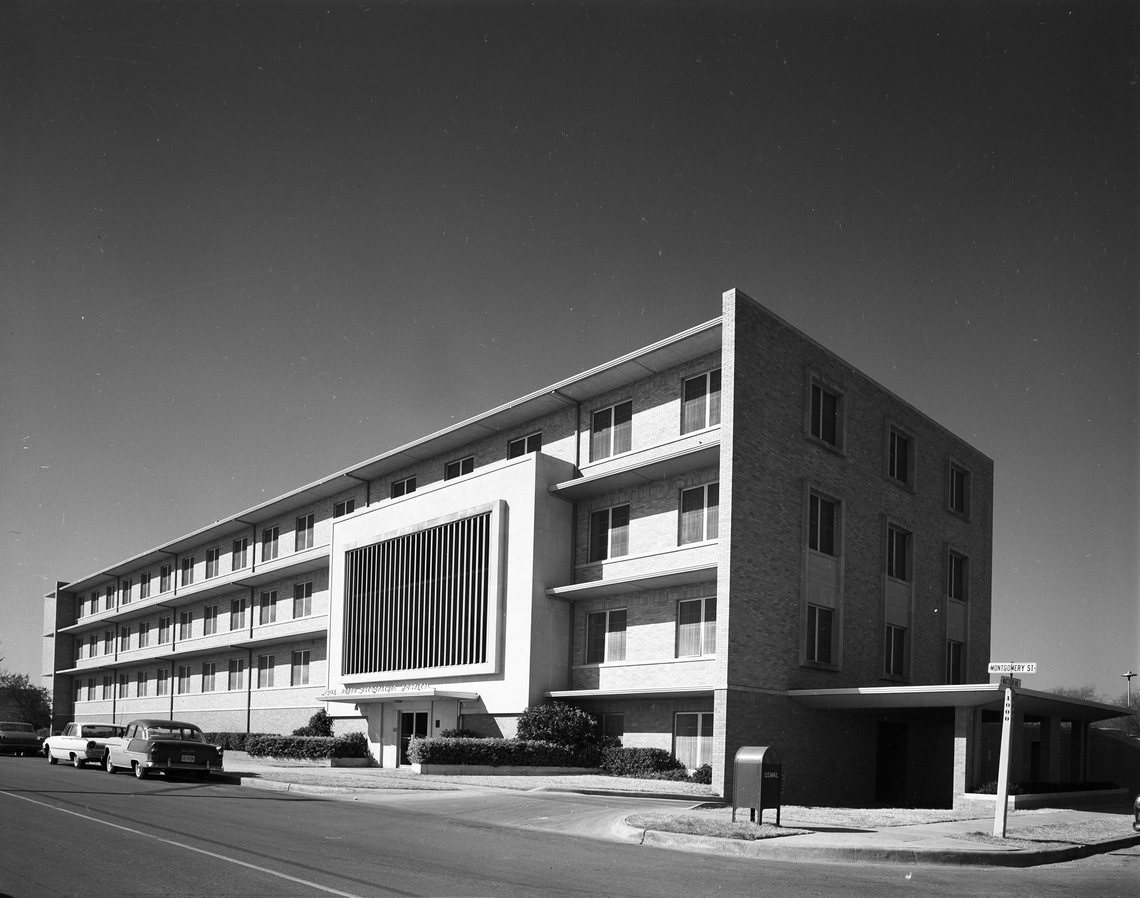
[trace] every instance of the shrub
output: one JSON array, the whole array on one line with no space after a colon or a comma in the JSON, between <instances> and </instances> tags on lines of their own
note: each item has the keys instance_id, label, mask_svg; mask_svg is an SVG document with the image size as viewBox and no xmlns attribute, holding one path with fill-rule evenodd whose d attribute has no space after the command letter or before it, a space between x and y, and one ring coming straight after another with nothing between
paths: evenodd
<instances>
[{"instance_id":1,"label":"shrub","mask_svg":"<svg viewBox=\"0 0 1140 898\"><path fill-rule=\"evenodd\" d=\"M293 735L298 736L333 736L333 724L332 719L324 709L320 709L310 717L308 724L293 731Z\"/></svg>"},{"instance_id":2,"label":"shrub","mask_svg":"<svg viewBox=\"0 0 1140 898\"><path fill-rule=\"evenodd\" d=\"M477 733L471 730L463 728L455 729L442 729L438 735L442 738L481 738Z\"/></svg>"},{"instance_id":3,"label":"shrub","mask_svg":"<svg viewBox=\"0 0 1140 898\"><path fill-rule=\"evenodd\" d=\"M707 785L711 785L712 779L712 769L710 764L703 764L694 771L690 778L692 782Z\"/></svg>"},{"instance_id":4,"label":"shrub","mask_svg":"<svg viewBox=\"0 0 1140 898\"><path fill-rule=\"evenodd\" d=\"M247 746L249 742L267 736L271 737L275 734L257 733L219 732L209 732L204 734L206 741L212 744L219 745L226 751L248 751Z\"/></svg>"},{"instance_id":5,"label":"shrub","mask_svg":"<svg viewBox=\"0 0 1140 898\"><path fill-rule=\"evenodd\" d=\"M583 755L575 752L567 746L554 744L550 742L495 738L441 738L414 739L409 743L408 754L413 763L429 764L504 766L542 766L565 767L592 766L583 762Z\"/></svg>"},{"instance_id":6,"label":"shrub","mask_svg":"<svg viewBox=\"0 0 1140 898\"><path fill-rule=\"evenodd\" d=\"M611 747L603 750L601 760L601 767L609 774L615 776L644 777L676 770L684 771L683 765L666 750L657 748Z\"/></svg>"},{"instance_id":7,"label":"shrub","mask_svg":"<svg viewBox=\"0 0 1140 898\"><path fill-rule=\"evenodd\" d=\"M529 706L519 717L517 727L517 738L522 741L540 741L565 746L576 752L596 754L599 748L599 731L596 719L583 709L561 702L550 702L543 704Z\"/></svg>"},{"instance_id":8,"label":"shrub","mask_svg":"<svg viewBox=\"0 0 1140 898\"><path fill-rule=\"evenodd\" d=\"M252 756L305 760L335 758L353 758L369 756L367 739L363 733L355 732L340 737L318 736L295 736L263 735L248 741L246 750Z\"/></svg>"}]
</instances>

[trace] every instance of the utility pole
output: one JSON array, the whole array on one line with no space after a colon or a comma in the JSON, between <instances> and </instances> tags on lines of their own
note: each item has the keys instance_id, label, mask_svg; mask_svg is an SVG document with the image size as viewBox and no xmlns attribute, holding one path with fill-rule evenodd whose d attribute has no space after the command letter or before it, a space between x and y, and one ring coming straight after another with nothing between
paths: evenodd
<instances>
[{"instance_id":1,"label":"utility pole","mask_svg":"<svg viewBox=\"0 0 1140 898\"><path fill-rule=\"evenodd\" d=\"M1127 672L1119 676L1126 679L1127 686L1126 693L1127 697L1126 700L1126 706L1131 710L1131 679L1138 675L1130 670Z\"/></svg>"}]
</instances>

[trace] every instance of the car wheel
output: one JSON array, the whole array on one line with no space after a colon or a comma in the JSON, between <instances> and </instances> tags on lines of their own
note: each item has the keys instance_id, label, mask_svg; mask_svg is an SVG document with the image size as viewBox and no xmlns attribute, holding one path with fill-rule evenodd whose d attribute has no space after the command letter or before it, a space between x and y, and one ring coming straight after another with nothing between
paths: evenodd
<instances>
[{"instance_id":1,"label":"car wheel","mask_svg":"<svg viewBox=\"0 0 1140 898\"><path fill-rule=\"evenodd\" d=\"M134 774L137 779L145 779L147 776L147 769L140 763L136 762L133 766Z\"/></svg>"},{"instance_id":2,"label":"car wheel","mask_svg":"<svg viewBox=\"0 0 1140 898\"><path fill-rule=\"evenodd\" d=\"M113 763L109 752L105 755L104 762L104 768L108 774L116 774L116 769Z\"/></svg>"},{"instance_id":3,"label":"car wheel","mask_svg":"<svg viewBox=\"0 0 1140 898\"><path fill-rule=\"evenodd\" d=\"M54 765L58 763L58 759L51 753L50 749L44 748L44 754L50 765Z\"/></svg>"},{"instance_id":4,"label":"car wheel","mask_svg":"<svg viewBox=\"0 0 1140 898\"><path fill-rule=\"evenodd\" d=\"M73 766L77 769L81 769L85 764L85 760L80 758L77 754L72 757L72 762Z\"/></svg>"}]
</instances>

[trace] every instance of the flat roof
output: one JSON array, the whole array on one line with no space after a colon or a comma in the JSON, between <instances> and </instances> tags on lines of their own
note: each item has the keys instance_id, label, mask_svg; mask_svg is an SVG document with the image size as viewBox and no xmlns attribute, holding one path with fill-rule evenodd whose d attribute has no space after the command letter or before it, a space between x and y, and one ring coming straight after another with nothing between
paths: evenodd
<instances>
[{"instance_id":1,"label":"flat roof","mask_svg":"<svg viewBox=\"0 0 1140 898\"><path fill-rule=\"evenodd\" d=\"M911 710L959 707L992 707L1000 710L1004 700L1004 687L999 683L955 685L839 688L831 689L805 689L789 690L787 694L798 702L812 708L838 710ZM1017 687L1015 691L1016 707L1024 713L1087 722L1102 720L1125 715L1127 711L1117 706Z\"/></svg>"}]
</instances>

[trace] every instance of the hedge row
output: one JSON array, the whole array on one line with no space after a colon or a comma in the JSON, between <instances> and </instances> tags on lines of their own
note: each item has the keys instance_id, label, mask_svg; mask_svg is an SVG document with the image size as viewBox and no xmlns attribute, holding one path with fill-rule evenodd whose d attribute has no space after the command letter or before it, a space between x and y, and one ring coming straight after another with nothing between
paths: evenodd
<instances>
[{"instance_id":1,"label":"hedge row","mask_svg":"<svg viewBox=\"0 0 1140 898\"><path fill-rule=\"evenodd\" d=\"M687 777L681 764L666 750L658 748L618 747L608 747L602 751L601 766L610 776L643 777L680 771Z\"/></svg>"},{"instance_id":2,"label":"hedge row","mask_svg":"<svg viewBox=\"0 0 1140 898\"><path fill-rule=\"evenodd\" d=\"M203 734L208 743L221 746L223 750L234 751L246 751L249 741L273 736L273 734L260 733L228 732L207 732Z\"/></svg>"},{"instance_id":3,"label":"hedge row","mask_svg":"<svg viewBox=\"0 0 1140 898\"><path fill-rule=\"evenodd\" d=\"M567 747L548 742L495 738L431 738L411 740L408 750L409 757L414 763L427 764L505 766L597 767L597 756L575 752Z\"/></svg>"},{"instance_id":4,"label":"hedge row","mask_svg":"<svg viewBox=\"0 0 1140 898\"><path fill-rule=\"evenodd\" d=\"M369 748L366 736L360 731L337 737L310 736L258 735L247 740L245 749L252 757L270 757L288 759L363 758L369 757Z\"/></svg>"}]
</instances>

